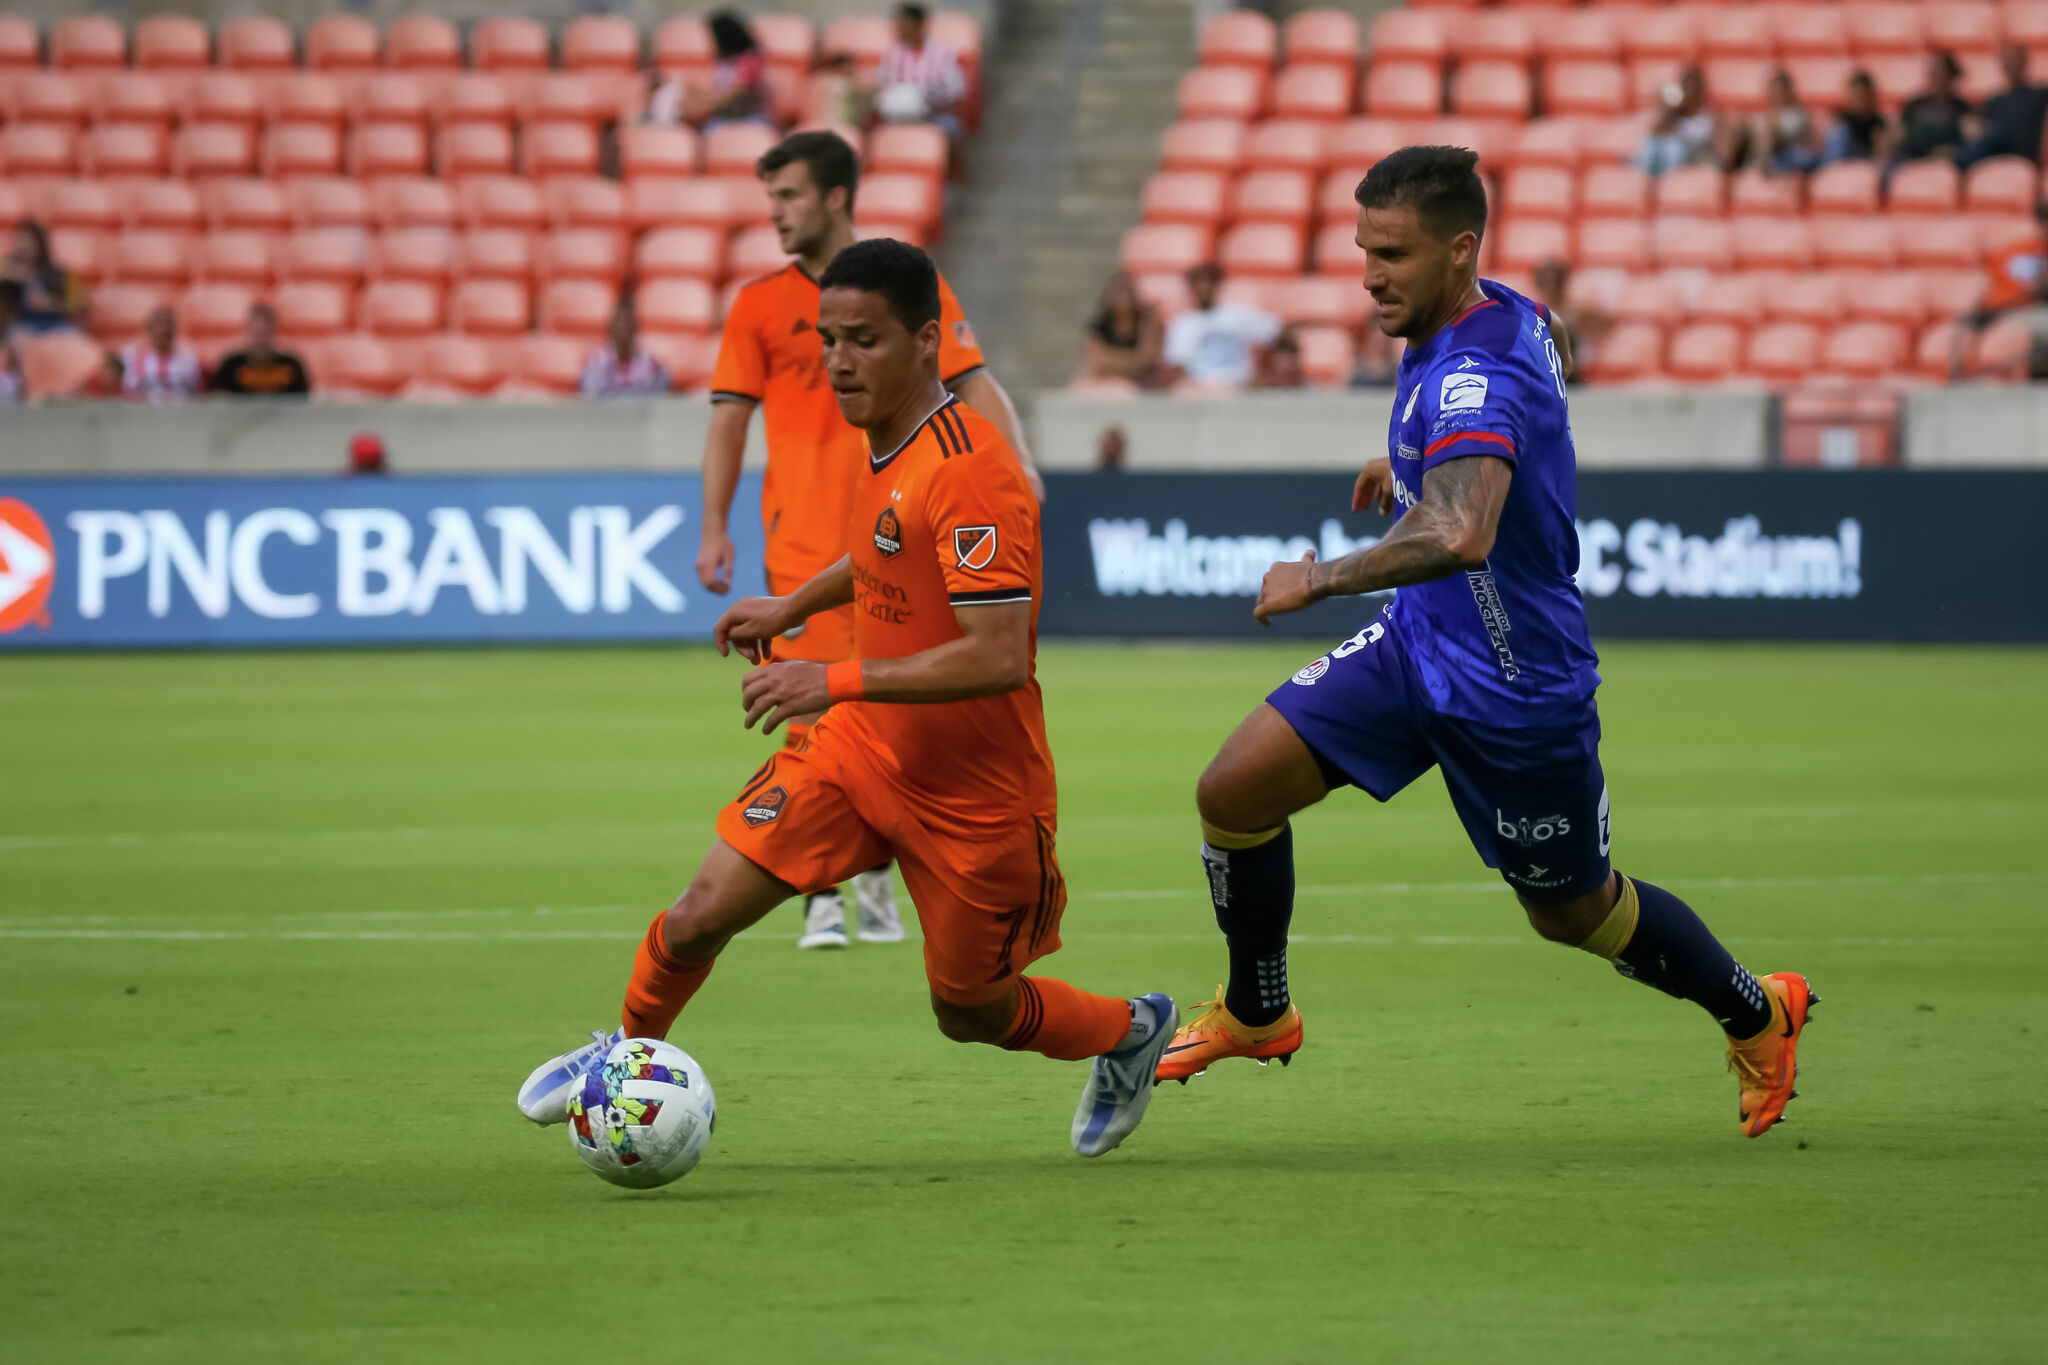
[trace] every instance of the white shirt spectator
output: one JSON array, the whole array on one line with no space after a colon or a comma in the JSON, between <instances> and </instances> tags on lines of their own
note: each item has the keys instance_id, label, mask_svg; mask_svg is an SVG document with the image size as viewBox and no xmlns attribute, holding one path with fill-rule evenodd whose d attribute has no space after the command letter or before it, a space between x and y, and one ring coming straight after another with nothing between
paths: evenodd
<instances>
[{"instance_id":1,"label":"white shirt spectator","mask_svg":"<svg viewBox=\"0 0 2048 1365\"><path fill-rule=\"evenodd\" d=\"M179 346L167 356L146 343L134 343L122 348L120 355L123 368L122 391L127 398L158 403L181 401L198 393L202 386L203 373L195 352L188 346Z\"/></svg>"},{"instance_id":2,"label":"white shirt spectator","mask_svg":"<svg viewBox=\"0 0 2048 1365\"><path fill-rule=\"evenodd\" d=\"M614 398L656 396L668 393L671 387L669 377L661 364L648 352L636 345L631 363L621 364L614 346L604 345L593 350L586 363L580 385L583 396L591 398Z\"/></svg>"},{"instance_id":3,"label":"white shirt spectator","mask_svg":"<svg viewBox=\"0 0 2048 1365\"><path fill-rule=\"evenodd\" d=\"M943 113L959 102L966 94L966 83L957 54L943 44L928 38L920 48L912 48L898 41L884 52L876 73L876 83L883 92L896 87L910 87L922 92L928 113Z\"/></svg>"},{"instance_id":4,"label":"white shirt spectator","mask_svg":"<svg viewBox=\"0 0 2048 1365\"><path fill-rule=\"evenodd\" d=\"M1166 364L1182 368L1189 380L1204 384L1243 386L1254 377L1254 349L1272 344L1282 329L1282 320L1275 315L1245 305L1225 303L1206 310L1190 309L1173 318L1166 331L1162 359Z\"/></svg>"}]
</instances>

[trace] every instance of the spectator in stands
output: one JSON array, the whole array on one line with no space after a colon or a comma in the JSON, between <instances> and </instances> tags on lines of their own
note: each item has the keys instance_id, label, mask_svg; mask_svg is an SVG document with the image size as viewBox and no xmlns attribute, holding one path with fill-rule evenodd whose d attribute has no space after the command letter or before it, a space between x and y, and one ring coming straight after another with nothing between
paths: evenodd
<instances>
[{"instance_id":1,"label":"spectator in stands","mask_svg":"<svg viewBox=\"0 0 2048 1365\"><path fill-rule=\"evenodd\" d=\"M1308 386L1298 337L1292 326L1283 326L1271 345L1260 354L1253 387L1260 389L1301 389Z\"/></svg>"},{"instance_id":2,"label":"spectator in stands","mask_svg":"<svg viewBox=\"0 0 2048 1365\"><path fill-rule=\"evenodd\" d=\"M1961 367L1961 353L1967 334L1979 333L2001 317L2018 316L2027 323L2033 337L2028 369L2030 379L2048 378L2048 200L2036 205L2035 218L2044 235L2009 246L1992 259L1986 289L1976 309L1962 319L1962 326L1957 329L1950 377L1956 377Z\"/></svg>"},{"instance_id":3,"label":"spectator in stands","mask_svg":"<svg viewBox=\"0 0 2048 1365\"><path fill-rule=\"evenodd\" d=\"M1114 272L1102 291L1097 310L1084 331L1084 358L1079 378L1088 380L1123 379L1142 387L1156 387L1165 333L1157 311L1140 297L1134 279L1126 270Z\"/></svg>"},{"instance_id":4,"label":"spectator in stands","mask_svg":"<svg viewBox=\"0 0 2048 1365\"><path fill-rule=\"evenodd\" d=\"M1962 70L1956 58L1944 49L1928 54L1928 90L1906 102L1901 114L1901 132L1893 162L1930 158L1952 159L1967 137L1965 124L1973 120L1973 107L1957 92Z\"/></svg>"},{"instance_id":5,"label":"spectator in stands","mask_svg":"<svg viewBox=\"0 0 2048 1365\"><path fill-rule=\"evenodd\" d=\"M1396 382L1399 364L1403 354L1403 343L1381 331L1369 315L1356 335L1353 369L1348 379L1348 387L1355 389L1391 387Z\"/></svg>"},{"instance_id":6,"label":"spectator in stands","mask_svg":"<svg viewBox=\"0 0 2048 1365\"><path fill-rule=\"evenodd\" d=\"M707 21L715 52L709 84L690 86L674 76L658 82L649 98L642 121L659 124L688 123L710 129L729 122L758 121L773 124L772 105L765 57L746 23L730 10L715 11Z\"/></svg>"},{"instance_id":7,"label":"spectator in stands","mask_svg":"<svg viewBox=\"0 0 2048 1365\"><path fill-rule=\"evenodd\" d=\"M178 402L197 394L203 386L203 371L195 351L178 341L176 315L168 305L160 305L150 311L145 320L145 341L123 347L120 358L123 376L123 395L132 400L155 402Z\"/></svg>"},{"instance_id":8,"label":"spectator in stands","mask_svg":"<svg viewBox=\"0 0 2048 1365\"><path fill-rule=\"evenodd\" d=\"M811 76L811 116L815 121L858 128L865 125L872 111L873 92L861 77L852 53L834 52L825 56Z\"/></svg>"},{"instance_id":9,"label":"spectator in stands","mask_svg":"<svg viewBox=\"0 0 2048 1365\"><path fill-rule=\"evenodd\" d=\"M40 223L24 219L15 228L15 247L0 265L0 279L18 283L22 289L15 326L25 333L37 334L76 329L84 312L85 292L75 276L54 260L47 231Z\"/></svg>"},{"instance_id":10,"label":"spectator in stands","mask_svg":"<svg viewBox=\"0 0 2048 1365\"><path fill-rule=\"evenodd\" d=\"M1879 108L1874 80L1867 71L1857 70L1851 76L1847 85L1847 97L1823 146L1820 160L1823 165L1850 159L1881 161L1888 160L1896 140L1896 131Z\"/></svg>"},{"instance_id":11,"label":"spectator in stands","mask_svg":"<svg viewBox=\"0 0 2048 1365\"><path fill-rule=\"evenodd\" d=\"M928 37L928 10L920 3L903 3L895 8L895 43L883 53L876 75L875 110L883 121L903 123L929 122L945 131L950 142L957 144L964 130L956 109L966 92L965 78L957 55L949 47Z\"/></svg>"},{"instance_id":12,"label":"spectator in stands","mask_svg":"<svg viewBox=\"0 0 2048 1365\"><path fill-rule=\"evenodd\" d=\"M1754 166L1769 174L1802 174L1813 169L1819 162L1819 134L1811 113L1800 103L1790 73L1780 68L1771 75L1767 89L1767 108L1736 129L1731 169Z\"/></svg>"},{"instance_id":13,"label":"spectator in stands","mask_svg":"<svg viewBox=\"0 0 2048 1365\"><path fill-rule=\"evenodd\" d=\"M592 351L581 378L581 391L586 398L627 398L656 396L668 393L671 387L669 375L658 360L639 345L637 337L637 315L633 302L622 298L610 319L607 343Z\"/></svg>"},{"instance_id":14,"label":"spectator in stands","mask_svg":"<svg viewBox=\"0 0 2048 1365\"><path fill-rule=\"evenodd\" d=\"M2009 88L1987 100L1983 106L1981 133L1957 153L1957 163L1965 167L1995 155L2016 155L2039 163L2043 124L2048 121L2048 86L2033 85L2028 78L2029 50L2023 44L2007 44L2000 50L2000 60Z\"/></svg>"},{"instance_id":15,"label":"spectator in stands","mask_svg":"<svg viewBox=\"0 0 2048 1365\"><path fill-rule=\"evenodd\" d=\"M1677 82L1666 86L1660 94L1660 112L1638 153L1637 164L1645 173L1653 177L1680 166L1701 164L1725 167L1732 134L1731 125L1707 105L1706 83L1701 69L1690 64L1683 69Z\"/></svg>"},{"instance_id":16,"label":"spectator in stands","mask_svg":"<svg viewBox=\"0 0 2048 1365\"><path fill-rule=\"evenodd\" d=\"M1124 468L1128 452L1128 440L1122 426L1112 425L1102 429L1098 439L1096 468L1098 472L1113 473L1121 472Z\"/></svg>"},{"instance_id":17,"label":"spectator in stands","mask_svg":"<svg viewBox=\"0 0 2048 1365\"><path fill-rule=\"evenodd\" d=\"M1218 294L1223 276L1219 265L1207 263L1192 267L1186 275L1195 306L1175 317L1166 329L1162 358L1165 366L1163 382L1170 384L1186 381L1201 385L1238 388L1251 383L1257 370L1259 350L1273 344L1283 328L1279 317L1245 305L1218 303Z\"/></svg>"},{"instance_id":18,"label":"spectator in stands","mask_svg":"<svg viewBox=\"0 0 2048 1365\"><path fill-rule=\"evenodd\" d=\"M19 355L9 338L17 318L22 291L18 281L0 279L0 405L20 402L26 395L26 386Z\"/></svg>"},{"instance_id":19,"label":"spectator in stands","mask_svg":"<svg viewBox=\"0 0 2048 1365\"><path fill-rule=\"evenodd\" d=\"M207 388L211 392L250 396L305 395L311 391L308 371L298 356L276 348L276 315L269 303L252 304L246 320L245 346L224 356L208 379Z\"/></svg>"},{"instance_id":20,"label":"spectator in stands","mask_svg":"<svg viewBox=\"0 0 2048 1365\"><path fill-rule=\"evenodd\" d=\"M1550 313L1552 327L1565 335L1566 345L1563 349L1573 358L1566 379L1573 380L1603 339L1618 326L1618 319L1596 307L1574 301L1570 292L1570 266L1562 260L1550 260L1539 265L1535 272L1535 297Z\"/></svg>"}]
</instances>

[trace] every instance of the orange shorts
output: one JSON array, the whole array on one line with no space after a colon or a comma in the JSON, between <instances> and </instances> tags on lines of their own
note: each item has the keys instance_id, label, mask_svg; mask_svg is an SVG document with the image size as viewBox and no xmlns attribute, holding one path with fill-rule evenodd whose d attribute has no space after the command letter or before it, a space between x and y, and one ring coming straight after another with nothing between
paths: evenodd
<instances>
[{"instance_id":1,"label":"orange shorts","mask_svg":"<svg viewBox=\"0 0 2048 1365\"><path fill-rule=\"evenodd\" d=\"M849 605L815 615L794 634L777 637L770 650L772 659L830 663L850 659L853 654L853 608ZM778 573L770 569L767 575L770 594L786 596L802 586L811 575L798 576Z\"/></svg>"},{"instance_id":2,"label":"orange shorts","mask_svg":"<svg viewBox=\"0 0 2048 1365\"><path fill-rule=\"evenodd\" d=\"M1066 892L1049 827L1035 819L989 840L970 840L934 832L907 812L894 789L858 758L838 753L848 742L824 721L803 741L774 755L717 818L717 834L744 856L802 893L832 887L893 858L898 862L922 927L927 978L935 994L953 1004L976 1005L1001 997L1030 962L1057 950Z\"/></svg>"}]
</instances>

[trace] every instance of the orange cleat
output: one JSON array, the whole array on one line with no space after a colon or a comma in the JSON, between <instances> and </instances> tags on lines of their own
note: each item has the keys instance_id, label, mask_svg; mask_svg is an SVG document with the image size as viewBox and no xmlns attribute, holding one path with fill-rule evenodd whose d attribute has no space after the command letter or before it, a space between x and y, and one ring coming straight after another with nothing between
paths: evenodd
<instances>
[{"instance_id":1,"label":"orange cleat","mask_svg":"<svg viewBox=\"0 0 2048 1365\"><path fill-rule=\"evenodd\" d=\"M1797 1096L1796 1046L1812 1007L1821 1001L1803 976L1785 971L1758 978L1772 1002L1772 1024L1751 1040L1728 1039L1728 1069L1737 1073L1740 1084L1740 1122L1745 1136L1758 1137L1782 1120L1787 1103Z\"/></svg>"},{"instance_id":2,"label":"orange cleat","mask_svg":"<svg viewBox=\"0 0 2048 1365\"><path fill-rule=\"evenodd\" d=\"M1188 1079L1205 1071L1213 1062L1230 1057L1244 1057L1258 1061L1261 1066L1276 1058L1285 1066L1303 1043L1303 1024L1300 1014L1291 1003L1285 1015L1270 1025L1254 1028L1240 1023L1223 1004L1224 990L1219 984L1215 998L1201 1005L1201 1012L1179 1029L1163 1052L1154 1083L1175 1080L1185 1084Z\"/></svg>"}]
</instances>

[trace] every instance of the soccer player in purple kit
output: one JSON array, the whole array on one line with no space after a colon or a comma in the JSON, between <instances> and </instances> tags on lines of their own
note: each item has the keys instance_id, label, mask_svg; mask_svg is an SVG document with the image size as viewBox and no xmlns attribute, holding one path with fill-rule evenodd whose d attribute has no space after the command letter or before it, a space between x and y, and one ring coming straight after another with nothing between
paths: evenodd
<instances>
[{"instance_id":1,"label":"soccer player in purple kit","mask_svg":"<svg viewBox=\"0 0 2048 1365\"><path fill-rule=\"evenodd\" d=\"M1348 784L1383 802L1437 766L1474 848L1509 884L1538 935L1608 959L1621 974L1703 1007L1720 1023L1739 1082L1741 1129L1754 1138L1778 1122L1795 1091L1797 1038L1817 997L1796 973L1752 976L1675 894L1610 867L1609 801L1598 753L1597 664L1576 585L1575 462L1563 377L1569 367L1544 307L1476 275L1487 206L1473 151L1416 145L1381 159L1358 186L1360 244L1382 331L1405 340L1386 457L1369 463L1354 487L1353 509L1401 510L1384 539L1338 560L1276 563L1265 577L1255 614L1260 621L1334 597L1398 590L1379 618L1283 683L1228 738L1197 786L1205 869L1229 956L1229 986L1168 1045L1156 1077L1183 1082L1223 1057L1288 1060L1303 1042L1302 1018L1289 997L1285 960L1294 878L1290 816Z\"/></svg>"}]
</instances>

